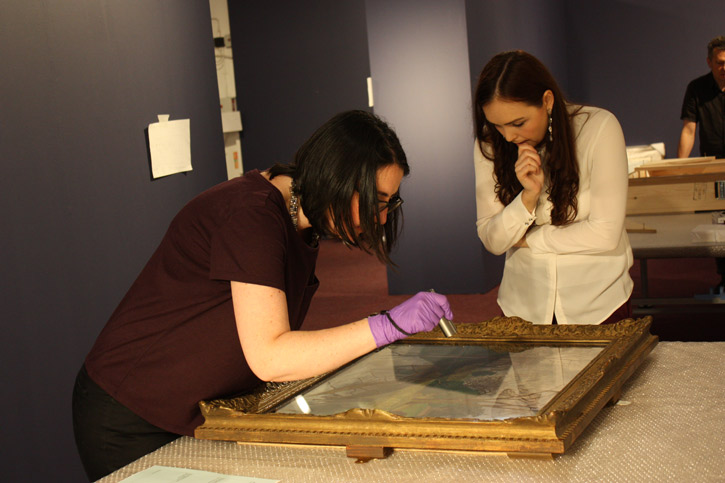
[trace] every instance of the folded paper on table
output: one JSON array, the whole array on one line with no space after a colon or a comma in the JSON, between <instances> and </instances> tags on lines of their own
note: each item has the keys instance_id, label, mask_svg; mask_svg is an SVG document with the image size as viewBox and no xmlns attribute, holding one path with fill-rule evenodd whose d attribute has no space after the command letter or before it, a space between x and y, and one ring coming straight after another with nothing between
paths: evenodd
<instances>
[{"instance_id":1,"label":"folded paper on table","mask_svg":"<svg viewBox=\"0 0 725 483\"><path fill-rule=\"evenodd\" d=\"M216 483L220 482L231 483L276 483L281 480L230 475L192 469L154 465L123 480L123 483L162 483L179 481L183 480L196 483Z\"/></svg>"},{"instance_id":2,"label":"folded paper on table","mask_svg":"<svg viewBox=\"0 0 725 483\"><path fill-rule=\"evenodd\" d=\"M725 224L711 224L709 225L699 225L691 230L691 240L696 243L700 242L717 243L721 243L725 242Z\"/></svg>"}]
</instances>

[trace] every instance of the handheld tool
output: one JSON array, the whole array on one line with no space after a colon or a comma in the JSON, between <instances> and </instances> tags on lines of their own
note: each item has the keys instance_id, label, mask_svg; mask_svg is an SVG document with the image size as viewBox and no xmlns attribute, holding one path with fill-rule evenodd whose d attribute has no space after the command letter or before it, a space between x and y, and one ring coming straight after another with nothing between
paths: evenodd
<instances>
[{"instance_id":1,"label":"handheld tool","mask_svg":"<svg viewBox=\"0 0 725 483\"><path fill-rule=\"evenodd\" d=\"M439 321L439 325L443 333L447 337L451 337L457 333L457 330L454 325L450 320L445 317L441 317ZM435 289L430 289L429 292L435 293Z\"/></svg>"}]
</instances>

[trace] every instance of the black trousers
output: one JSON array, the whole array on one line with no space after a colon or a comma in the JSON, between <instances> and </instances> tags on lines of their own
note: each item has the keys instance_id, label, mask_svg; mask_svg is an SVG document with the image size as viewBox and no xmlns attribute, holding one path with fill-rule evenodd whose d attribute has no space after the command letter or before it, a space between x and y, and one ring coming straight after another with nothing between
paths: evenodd
<instances>
[{"instance_id":1,"label":"black trousers","mask_svg":"<svg viewBox=\"0 0 725 483\"><path fill-rule=\"evenodd\" d=\"M180 435L165 431L147 422L118 402L91 380L83 366L77 376L74 387L72 405L74 435L79 454L88 477L90 481L95 481L180 437Z\"/></svg>"}]
</instances>

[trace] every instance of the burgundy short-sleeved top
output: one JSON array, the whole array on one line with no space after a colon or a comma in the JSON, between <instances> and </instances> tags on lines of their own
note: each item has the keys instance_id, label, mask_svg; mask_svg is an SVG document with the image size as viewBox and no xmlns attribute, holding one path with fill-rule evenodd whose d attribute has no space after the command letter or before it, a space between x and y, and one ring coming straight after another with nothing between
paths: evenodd
<instances>
[{"instance_id":1,"label":"burgundy short-sleeved top","mask_svg":"<svg viewBox=\"0 0 725 483\"><path fill-rule=\"evenodd\" d=\"M241 177L220 184L202 193L186 205L173 220L159 246L103 329L85 362L90 377L118 401L149 422L170 432L192 436L195 427L204 422L197 405L200 400L238 395L261 383L250 369L244 357L236 328L230 289L230 280L275 287L285 292L291 330L299 329L318 285L314 272L318 249L307 245L294 228L282 194L256 170Z\"/></svg>"}]
</instances>

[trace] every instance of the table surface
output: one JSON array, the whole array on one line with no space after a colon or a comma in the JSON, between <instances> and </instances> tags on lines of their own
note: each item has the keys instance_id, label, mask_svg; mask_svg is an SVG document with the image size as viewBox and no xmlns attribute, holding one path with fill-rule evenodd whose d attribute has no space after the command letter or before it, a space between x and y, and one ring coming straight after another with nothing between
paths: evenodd
<instances>
[{"instance_id":1,"label":"table surface","mask_svg":"<svg viewBox=\"0 0 725 483\"><path fill-rule=\"evenodd\" d=\"M725 257L725 243L715 243L693 242L691 238L691 230L697 226L712 223L712 216L710 212L692 213L657 215L647 215L627 216L627 221L642 224L649 228L657 229L657 233L628 233L633 252L635 258L654 258Z\"/></svg>"},{"instance_id":2,"label":"table surface","mask_svg":"<svg viewBox=\"0 0 725 483\"><path fill-rule=\"evenodd\" d=\"M725 364L725 342L661 342L625 384L618 405L605 407L566 453L548 461L509 458L505 455L465 452L395 451L386 459L357 464L339 447L248 444L199 440L184 436L99 481L106 483L118 482L153 465L181 467L288 482L416 482L447 481L527 482L695 481L706 482L725 481Z\"/></svg>"}]
</instances>

